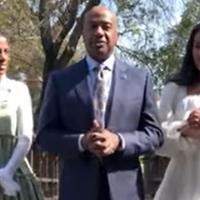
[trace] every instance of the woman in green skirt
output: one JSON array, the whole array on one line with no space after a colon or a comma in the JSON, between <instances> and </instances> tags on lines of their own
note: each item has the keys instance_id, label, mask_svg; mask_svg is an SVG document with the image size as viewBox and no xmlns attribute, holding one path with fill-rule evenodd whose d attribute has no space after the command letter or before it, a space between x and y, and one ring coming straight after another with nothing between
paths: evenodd
<instances>
[{"instance_id":1,"label":"woman in green skirt","mask_svg":"<svg viewBox=\"0 0 200 200\"><path fill-rule=\"evenodd\" d=\"M31 146L33 133L33 124L32 111L31 100L28 88L24 83L7 78L6 74L10 58L10 49L7 38L4 35L0 34L0 200L39 200L43 199L42 193L40 188L39 183L36 178L32 171L27 159L26 160L26 156Z\"/></svg>"}]
</instances>

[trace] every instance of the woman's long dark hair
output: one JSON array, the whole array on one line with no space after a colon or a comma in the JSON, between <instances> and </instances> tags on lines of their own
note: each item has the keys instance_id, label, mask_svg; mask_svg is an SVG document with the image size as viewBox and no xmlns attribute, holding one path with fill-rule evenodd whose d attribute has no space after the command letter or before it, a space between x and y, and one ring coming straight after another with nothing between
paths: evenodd
<instances>
[{"instance_id":1,"label":"woman's long dark hair","mask_svg":"<svg viewBox=\"0 0 200 200\"><path fill-rule=\"evenodd\" d=\"M175 82L179 85L182 85L187 86L192 85L198 82L199 82L199 71L196 67L194 62L192 50L193 50L194 36L195 38L196 33L200 31L200 23L199 23L195 25L192 30L188 41L186 47L186 51L183 59L182 66L180 70L173 78L168 81L168 82L171 81Z\"/></svg>"}]
</instances>

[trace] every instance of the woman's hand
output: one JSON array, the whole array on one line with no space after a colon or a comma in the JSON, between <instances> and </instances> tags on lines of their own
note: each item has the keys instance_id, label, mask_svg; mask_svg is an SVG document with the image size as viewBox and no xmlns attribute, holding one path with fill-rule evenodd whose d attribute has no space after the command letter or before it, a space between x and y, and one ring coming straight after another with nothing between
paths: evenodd
<instances>
[{"instance_id":1,"label":"woman's hand","mask_svg":"<svg viewBox=\"0 0 200 200\"><path fill-rule=\"evenodd\" d=\"M13 179L12 174L12 173L8 172L10 171L6 169L8 168L1 168L0 171L0 186L2 187L3 191L4 194L8 196L16 196L17 192L20 191L20 187L18 183Z\"/></svg>"},{"instance_id":2,"label":"woman's hand","mask_svg":"<svg viewBox=\"0 0 200 200\"><path fill-rule=\"evenodd\" d=\"M178 131L180 131L181 135L181 136L186 137L192 138L195 139L200 139L200 128L198 127L193 127L188 124L190 123L186 123L186 124L179 128Z\"/></svg>"},{"instance_id":3,"label":"woman's hand","mask_svg":"<svg viewBox=\"0 0 200 200\"><path fill-rule=\"evenodd\" d=\"M188 123L190 127L195 128L200 128L200 109L196 109L192 111L189 116L187 120Z\"/></svg>"}]
</instances>

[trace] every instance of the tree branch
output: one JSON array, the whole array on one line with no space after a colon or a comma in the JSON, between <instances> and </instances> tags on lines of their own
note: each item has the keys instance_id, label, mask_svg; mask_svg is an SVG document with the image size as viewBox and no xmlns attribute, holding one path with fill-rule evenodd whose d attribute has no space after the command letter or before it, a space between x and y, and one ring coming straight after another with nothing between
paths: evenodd
<instances>
[{"instance_id":1,"label":"tree branch","mask_svg":"<svg viewBox=\"0 0 200 200\"><path fill-rule=\"evenodd\" d=\"M61 56L59 60L59 63L64 67L69 61L73 56L76 50L77 45L81 35L82 31L82 26L84 15L87 11L93 7L93 6L98 5L100 4L101 0L90 0L87 5L80 17L77 20L77 22L73 31L71 35L70 36L69 41ZM69 56L66 56L67 55Z\"/></svg>"},{"instance_id":2,"label":"tree branch","mask_svg":"<svg viewBox=\"0 0 200 200\"><path fill-rule=\"evenodd\" d=\"M62 30L56 39L55 44L55 50L58 52L63 42L63 41L68 33L69 33L76 21L76 17L78 12L78 6L79 0L71 0L67 6L66 7L65 11L64 11L62 16L59 19L59 21L62 25Z\"/></svg>"},{"instance_id":3,"label":"tree branch","mask_svg":"<svg viewBox=\"0 0 200 200\"><path fill-rule=\"evenodd\" d=\"M47 8L48 8L48 0L40 0L39 7L39 17L40 25L39 25L41 37L42 44L46 55L47 55L49 51L52 51L53 45L53 39L51 33L50 19Z\"/></svg>"}]
</instances>

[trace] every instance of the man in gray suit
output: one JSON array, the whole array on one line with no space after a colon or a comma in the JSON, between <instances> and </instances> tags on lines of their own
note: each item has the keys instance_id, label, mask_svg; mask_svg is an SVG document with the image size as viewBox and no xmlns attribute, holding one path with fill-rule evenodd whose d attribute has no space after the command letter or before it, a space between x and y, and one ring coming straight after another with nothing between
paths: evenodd
<instances>
[{"instance_id":1,"label":"man in gray suit","mask_svg":"<svg viewBox=\"0 0 200 200\"><path fill-rule=\"evenodd\" d=\"M52 73L49 78L45 93L44 101L41 110L39 121L39 128L36 142L45 150L57 154L60 158L60 200L140 200L144 199L144 195L142 183L142 177L138 157L154 150L162 144L163 140L163 136L159 126L156 105L149 73L144 70L140 70L130 66L122 62L114 56L113 51L118 39L117 28L117 20L115 15L104 6L95 6L85 14L83 22L83 37L87 53L86 57L79 62L63 70ZM95 98L96 72L100 66L103 68L105 99L104 97L105 108L101 120L95 113L95 108L93 103Z\"/></svg>"}]
</instances>

